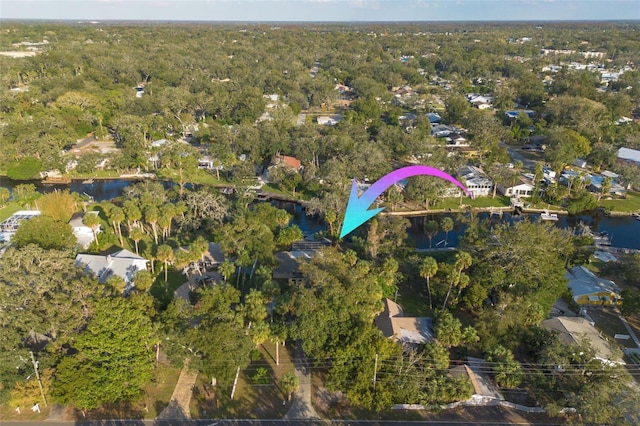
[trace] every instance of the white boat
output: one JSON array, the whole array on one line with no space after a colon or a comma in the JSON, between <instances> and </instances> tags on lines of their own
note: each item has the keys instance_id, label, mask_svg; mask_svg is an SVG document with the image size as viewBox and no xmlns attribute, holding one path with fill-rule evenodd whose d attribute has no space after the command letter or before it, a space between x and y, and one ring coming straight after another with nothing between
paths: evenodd
<instances>
[{"instance_id":1,"label":"white boat","mask_svg":"<svg viewBox=\"0 0 640 426\"><path fill-rule=\"evenodd\" d=\"M553 213L550 213L546 210L544 210L541 214L540 216L542 220L549 221L556 221L559 219L557 214Z\"/></svg>"}]
</instances>

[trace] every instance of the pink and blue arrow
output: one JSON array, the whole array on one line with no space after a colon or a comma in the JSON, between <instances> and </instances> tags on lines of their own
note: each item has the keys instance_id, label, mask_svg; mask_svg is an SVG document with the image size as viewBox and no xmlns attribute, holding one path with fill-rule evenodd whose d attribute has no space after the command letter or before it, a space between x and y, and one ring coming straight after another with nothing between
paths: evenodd
<instances>
[{"instance_id":1,"label":"pink and blue arrow","mask_svg":"<svg viewBox=\"0 0 640 426\"><path fill-rule=\"evenodd\" d=\"M343 222L340 234L340 238L342 238L383 210L385 207L368 210L369 206L388 188L400 180L417 175L431 175L448 181L459 187L469 196L473 199L473 194L460 182L442 170L428 166L420 165L415 165L402 168L395 170L384 176L374 183L358 198L358 194L356 180L353 178L352 187Z\"/></svg>"}]
</instances>

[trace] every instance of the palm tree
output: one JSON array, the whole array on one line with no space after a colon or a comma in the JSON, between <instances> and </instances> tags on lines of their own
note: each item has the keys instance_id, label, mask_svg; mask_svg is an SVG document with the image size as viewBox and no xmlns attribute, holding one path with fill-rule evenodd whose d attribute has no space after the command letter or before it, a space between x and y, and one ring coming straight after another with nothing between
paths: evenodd
<instances>
[{"instance_id":1,"label":"palm tree","mask_svg":"<svg viewBox=\"0 0 640 426\"><path fill-rule=\"evenodd\" d=\"M438 233L439 227L437 222L433 220L429 220L424 223L423 229L425 234L429 239L430 243L430 248L432 248L432 238Z\"/></svg>"},{"instance_id":2,"label":"palm tree","mask_svg":"<svg viewBox=\"0 0 640 426\"><path fill-rule=\"evenodd\" d=\"M196 262L201 261L204 265L204 257L207 252L209 248L209 244L207 240L201 236L199 236L189 245L189 250L194 253L195 260ZM198 272L202 275L200 271L200 267L198 267Z\"/></svg>"},{"instance_id":3,"label":"palm tree","mask_svg":"<svg viewBox=\"0 0 640 426\"><path fill-rule=\"evenodd\" d=\"M161 261L164 265L165 279L165 284L168 280L168 264L174 260L174 254L173 249L168 245L164 244L157 247L156 258Z\"/></svg>"},{"instance_id":4,"label":"palm tree","mask_svg":"<svg viewBox=\"0 0 640 426\"><path fill-rule=\"evenodd\" d=\"M158 226L159 212L158 208L154 205L150 205L145 207L144 212L144 219L149 225L152 229L155 244L158 244L158 229L157 231Z\"/></svg>"},{"instance_id":5,"label":"palm tree","mask_svg":"<svg viewBox=\"0 0 640 426\"><path fill-rule=\"evenodd\" d=\"M444 246L446 247L448 242L448 232L452 230L454 226L454 222L452 221L454 220L449 217L445 217L441 220L440 225L441 229L445 232L445 242Z\"/></svg>"},{"instance_id":6,"label":"palm tree","mask_svg":"<svg viewBox=\"0 0 640 426\"><path fill-rule=\"evenodd\" d=\"M450 273L449 280L450 281L449 286L445 300L443 306L445 310L451 290L454 285L458 285L461 281L462 271L466 269L472 265L472 259L471 255L465 252L461 251L456 254L452 272Z\"/></svg>"},{"instance_id":7,"label":"palm tree","mask_svg":"<svg viewBox=\"0 0 640 426\"><path fill-rule=\"evenodd\" d=\"M83 220L84 225L85 225L91 228L93 235L94 240L97 244L98 240L97 239L97 230L99 229L100 225L100 221L98 217L98 215L93 212L89 212L84 215Z\"/></svg>"},{"instance_id":8,"label":"palm tree","mask_svg":"<svg viewBox=\"0 0 640 426\"><path fill-rule=\"evenodd\" d=\"M462 273L461 272L460 277L458 284L458 292L456 298L457 299L459 299L462 290L468 287L468 286L470 282L470 278L468 274Z\"/></svg>"},{"instance_id":9,"label":"palm tree","mask_svg":"<svg viewBox=\"0 0 640 426\"><path fill-rule=\"evenodd\" d=\"M436 274L438 270L438 265L436 260L432 257L426 257L422 262L420 269L420 276L426 279L428 294L429 304L429 308L433 310L432 303L432 299L430 285L430 278Z\"/></svg>"},{"instance_id":10,"label":"palm tree","mask_svg":"<svg viewBox=\"0 0 640 426\"><path fill-rule=\"evenodd\" d=\"M225 262L221 264L218 268L218 270L223 277L225 282L226 282L231 275L235 272L236 268L236 267L233 263L226 261Z\"/></svg>"},{"instance_id":11,"label":"palm tree","mask_svg":"<svg viewBox=\"0 0 640 426\"><path fill-rule=\"evenodd\" d=\"M138 226L132 228L129 233L129 237L133 240L135 244L136 254L139 255L139 249L138 245L139 241L143 239L145 235L145 234L142 228Z\"/></svg>"}]
</instances>

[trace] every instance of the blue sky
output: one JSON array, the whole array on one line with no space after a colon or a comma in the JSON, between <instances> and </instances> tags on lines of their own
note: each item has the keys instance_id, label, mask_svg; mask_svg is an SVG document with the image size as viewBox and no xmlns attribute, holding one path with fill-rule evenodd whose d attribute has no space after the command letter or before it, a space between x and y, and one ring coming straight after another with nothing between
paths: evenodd
<instances>
[{"instance_id":1,"label":"blue sky","mask_svg":"<svg viewBox=\"0 0 640 426\"><path fill-rule=\"evenodd\" d=\"M0 0L0 19L59 19L82 20L188 20L211 21L440 21L582 20L640 20L640 0L410 0Z\"/></svg>"}]
</instances>

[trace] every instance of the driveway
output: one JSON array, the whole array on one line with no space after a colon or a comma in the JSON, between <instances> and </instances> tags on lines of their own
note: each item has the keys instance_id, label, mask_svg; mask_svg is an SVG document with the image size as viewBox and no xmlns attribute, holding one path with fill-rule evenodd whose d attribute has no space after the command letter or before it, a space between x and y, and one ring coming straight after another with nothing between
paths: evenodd
<instances>
[{"instance_id":1,"label":"driveway","mask_svg":"<svg viewBox=\"0 0 640 426\"><path fill-rule=\"evenodd\" d=\"M299 419L320 419L311 403L311 382L309 362L304 356L301 340L296 343L295 358L295 373L299 383L298 389L294 395L292 404L284 419L288 420Z\"/></svg>"}]
</instances>

